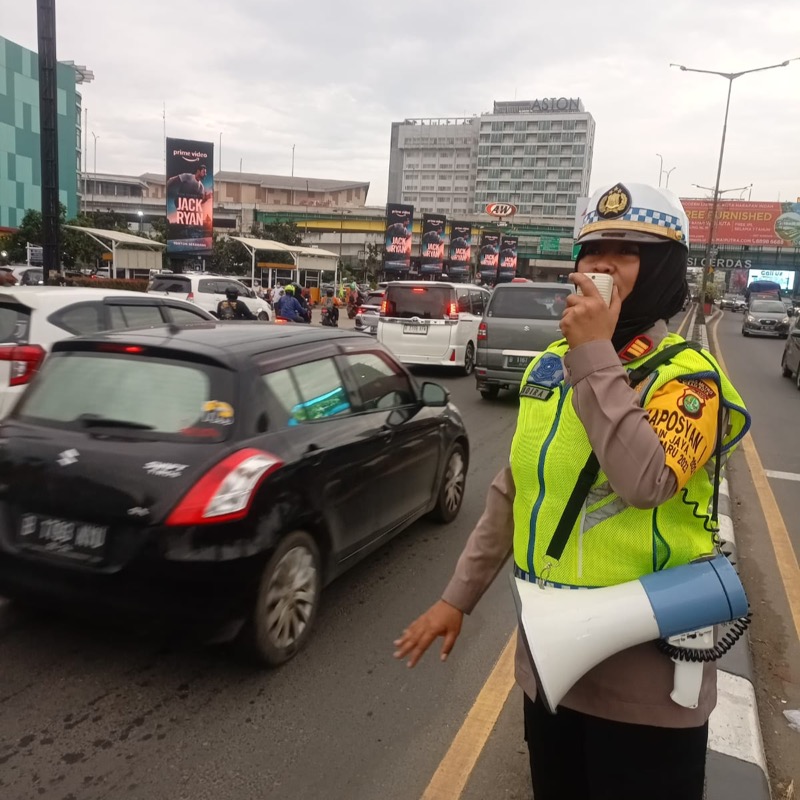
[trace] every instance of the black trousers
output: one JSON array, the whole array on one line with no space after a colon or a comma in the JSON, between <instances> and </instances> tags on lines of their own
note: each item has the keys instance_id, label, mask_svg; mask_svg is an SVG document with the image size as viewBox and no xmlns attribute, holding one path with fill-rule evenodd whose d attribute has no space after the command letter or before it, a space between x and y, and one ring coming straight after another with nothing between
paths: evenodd
<instances>
[{"instance_id":1,"label":"black trousers","mask_svg":"<svg viewBox=\"0 0 800 800\"><path fill-rule=\"evenodd\" d=\"M524 695L525 736L529 751L534 800L702 800L703 794L708 727L674 729L615 722L560 708L557 715L551 715L540 700L532 701Z\"/></svg>"}]
</instances>

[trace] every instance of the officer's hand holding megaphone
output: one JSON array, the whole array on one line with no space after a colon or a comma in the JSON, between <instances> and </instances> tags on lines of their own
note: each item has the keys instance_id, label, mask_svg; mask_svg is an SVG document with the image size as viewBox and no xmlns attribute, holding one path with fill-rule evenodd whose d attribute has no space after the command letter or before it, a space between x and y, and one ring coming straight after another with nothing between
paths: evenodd
<instances>
[{"instance_id":1,"label":"officer's hand holding megaphone","mask_svg":"<svg viewBox=\"0 0 800 800\"><path fill-rule=\"evenodd\" d=\"M571 348L596 340L610 340L613 336L621 308L622 301L616 283L612 290L610 304L606 304L592 280L584 274L574 273L568 278L583 294L572 294L567 297L567 305L562 315L561 329Z\"/></svg>"},{"instance_id":2,"label":"officer's hand holding megaphone","mask_svg":"<svg viewBox=\"0 0 800 800\"><path fill-rule=\"evenodd\" d=\"M394 643L396 647L394 658L401 659L410 656L407 663L408 668L414 667L431 644L440 636L444 637L440 658L445 661L453 647L461 629L463 618L463 612L443 600L440 600L412 623Z\"/></svg>"}]
</instances>

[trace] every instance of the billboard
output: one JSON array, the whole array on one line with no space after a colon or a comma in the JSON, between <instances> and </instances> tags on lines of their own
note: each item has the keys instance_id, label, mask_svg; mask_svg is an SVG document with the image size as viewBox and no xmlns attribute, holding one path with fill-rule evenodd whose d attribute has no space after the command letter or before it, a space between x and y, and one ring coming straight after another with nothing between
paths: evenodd
<instances>
[{"instance_id":1,"label":"billboard","mask_svg":"<svg viewBox=\"0 0 800 800\"><path fill-rule=\"evenodd\" d=\"M448 271L450 275L463 275L469 272L471 267L472 228L470 223L462 222L454 222L451 226L449 250L449 266Z\"/></svg>"},{"instance_id":2,"label":"billboard","mask_svg":"<svg viewBox=\"0 0 800 800\"><path fill-rule=\"evenodd\" d=\"M446 223L446 217L442 215L424 214L423 219L421 246L421 261L420 272L428 274L441 274L443 270L445 245L444 244L444 235Z\"/></svg>"},{"instance_id":3,"label":"billboard","mask_svg":"<svg viewBox=\"0 0 800 800\"><path fill-rule=\"evenodd\" d=\"M760 246L800 246L800 203L733 201L722 200L718 202L713 244ZM690 230L689 235L690 243L695 245L708 243L713 202L705 199L682 199L681 201L689 220Z\"/></svg>"},{"instance_id":4,"label":"billboard","mask_svg":"<svg viewBox=\"0 0 800 800\"><path fill-rule=\"evenodd\" d=\"M413 217L413 206L387 203L386 223L384 243L384 259L383 268L387 271L406 271L410 270Z\"/></svg>"},{"instance_id":5,"label":"billboard","mask_svg":"<svg viewBox=\"0 0 800 800\"><path fill-rule=\"evenodd\" d=\"M782 291L791 291L794 289L795 275L795 271L791 270L750 269L748 272L748 279L747 284L748 286L755 281L772 281L780 286Z\"/></svg>"},{"instance_id":6,"label":"billboard","mask_svg":"<svg viewBox=\"0 0 800 800\"><path fill-rule=\"evenodd\" d=\"M210 255L212 251L213 217L213 143L167 137L166 177L167 253L174 256Z\"/></svg>"},{"instance_id":7,"label":"billboard","mask_svg":"<svg viewBox=\"0 0 800 800\"><path fill-rule=\"evenodd\" d=\"M503 236L501 242L499 256L500 276L499 274L500 281L511 281L516 275L518 255L518 237L514 236Z\"/></svg>"},{"instance_id":8,"label":"billboard","mask_svg":"<svg viewBox=\"0 0 800 800\"><path fill-rule=\"evenodd\" d=\"M479 269L481 277L485 282L494 281L496 277L496 272L499 260L500 238L500 233L495 233L483 232L481 237L479 261Z\"/></svg>"}]
</instances>

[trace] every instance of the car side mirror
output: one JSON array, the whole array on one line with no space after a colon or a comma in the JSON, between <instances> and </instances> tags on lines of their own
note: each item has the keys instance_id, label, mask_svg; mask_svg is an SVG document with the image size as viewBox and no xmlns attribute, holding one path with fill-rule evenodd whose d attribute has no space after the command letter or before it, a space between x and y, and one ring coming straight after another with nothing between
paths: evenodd
<instances>
[{"instance_id":1,"label":"car side mirror","mask_svg":"<svg viewBox=\"0 0 800 800\"><path fill-rule=\"evenodd\" d=\"M436 407L443 407L447 405L450 398L450 394L445 388L438 384L431 382L426 382L422 384L421 391L422 402L427 406Z\"/></svg>"}]
</instances>

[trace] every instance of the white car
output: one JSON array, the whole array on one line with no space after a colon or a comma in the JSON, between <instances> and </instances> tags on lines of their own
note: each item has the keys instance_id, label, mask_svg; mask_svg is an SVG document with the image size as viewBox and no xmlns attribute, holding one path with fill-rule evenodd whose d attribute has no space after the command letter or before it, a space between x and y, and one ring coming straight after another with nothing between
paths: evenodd
<instances>
[{"instance_id":1,"label":"white car","mask_svg":"<svg viewBox=\"0 0 800 800\"><path fill-rule=\"evenodd\" d=\"M395 281L388 284L382 304L377 329L377 340L389 348L401 362L407 365L437 365L458 367L468 376L474 369L479 325L491 295L487 290L468 284L427 281Z\"/></svg>"},{"instance_id":2,"label":"white car","mask_svg":"<svg viewBox=\"0 0 800 800\"><path fill-rule=\"evenodd\" d=\"M138 292L95 288L63 287L11 286L0 289L0 420L7 415L16 400L36 373L54 343L67 338L104 331L157 326L172 323L183 325L215 321L214 317L196 306L176 298L162 298Z\"/></svg>"},{"instance_id":3,"label":"white car","mask_svg":"<svg viewBox=\"0 0 800 800\"><path fill-rule=\"evenodd\" d=\"M268 303L258 298L253 291L237 280L227 276L204 273L160 273L153 276L148 293L164 296L176 296L193 303L216 316L218 304L226 298L227 288L235 288L239 294L239 298L260 321L272 321L274 314Z\"/></svg>"}]
</instances>

